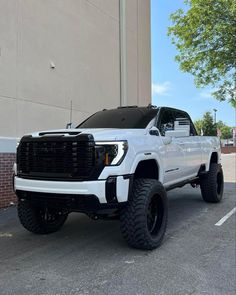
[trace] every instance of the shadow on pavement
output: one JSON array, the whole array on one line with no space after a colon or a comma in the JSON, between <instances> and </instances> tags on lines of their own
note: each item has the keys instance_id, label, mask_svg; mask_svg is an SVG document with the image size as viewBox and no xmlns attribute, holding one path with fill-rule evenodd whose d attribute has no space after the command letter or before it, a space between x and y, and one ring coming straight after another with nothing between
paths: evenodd
<instances>
[{"instance_id":1,"label":"shadow on pavement","mask_svg":"<svg viewBox=\"0 0 236 295\"><path fill-rule=\"evenodd\" d=\"M56 252L60 255L66 255L66 253L83 250L91 252L96 256L99 252L104 254L104 250L108 255L112 255L117 252L139 251L128 248L122 237L120 232L119 221L93 221L83 214L72 213L63 227L60 231L50 235L45 235L41 236L32 234L26 231L19 223L16 212L16 208L10 208L5 211L0 212L0 232L12 234L12 238L1 238L0 253L0 258L7 259L15 255L20 255L24 252L35 250L39 251L43 256L44 248L48 255L52 254ZM183 230L192 222L199 223L208 210L213 210L219 208L220 204L209 204L204 202L201 197L200 188L194 189L189 186L184 188L174 190L168 193L169 201L169 220L166 237L164 243L168 241L169 236L178 235L178 231ZM225 194L222 203L226 203L228 195L235 191L235 183L225 183Z\"/></svg>"}]
</instances>

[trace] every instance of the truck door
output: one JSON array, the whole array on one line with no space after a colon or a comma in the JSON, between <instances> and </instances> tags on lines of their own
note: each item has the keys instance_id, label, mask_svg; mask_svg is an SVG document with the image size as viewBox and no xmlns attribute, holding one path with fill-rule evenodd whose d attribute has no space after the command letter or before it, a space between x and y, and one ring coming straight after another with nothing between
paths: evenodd
<instances>
[{"instance_id":1,"label":"truck door","mask_svg":"<svg viewBox=\"0 0 236 295\"><path fill-rule=\"evenodd\" d=\"M201 143L200 138L197 134L194 126L189 116L186 112L178 110L175 110L174 115L176 121L179 118L188 120L190 125L190 131L189 136L179 137L177 140L182 149L185 156L185 168L183 174L183 176L190 177L194 176L198 173L201 163L202 154L201 150Z\"/></svg>"},{"instance_id":2,"label":"truck door","mask_svg":"<svg viewBox=\"0 0 236 295\"><path fill-rule=\"evenodd\" d=\"M174 130L174 125L175 117L174 110L169 108L161 108L160 113L156 126L160 130L161 137L163 144L159 149L161 155L163 160L164 172L164 178L163 183L169 185L176 182L181 181L186 174L185 173L186 162L184 149L182 145L182 141L178 138L173 137L169 144L164 144L165 140L165 132L168 130Z\"/></svg>"}]
</instances>

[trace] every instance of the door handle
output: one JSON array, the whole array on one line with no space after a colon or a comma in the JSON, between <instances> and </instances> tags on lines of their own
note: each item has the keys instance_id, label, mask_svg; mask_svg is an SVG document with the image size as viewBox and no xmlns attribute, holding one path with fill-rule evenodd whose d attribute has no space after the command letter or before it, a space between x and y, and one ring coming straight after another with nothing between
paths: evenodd
<instances>
[{"instance_id":1,"label":"door handle","mask_svg":"<svg viewBox=\"0 0 236 295\"><path fill-rule=\"evenodd\" d=\"M171 143L172 141L172 137L168 136L164 137L163 138L163 144L167 145Z\"/></svg>"}]
</instances>

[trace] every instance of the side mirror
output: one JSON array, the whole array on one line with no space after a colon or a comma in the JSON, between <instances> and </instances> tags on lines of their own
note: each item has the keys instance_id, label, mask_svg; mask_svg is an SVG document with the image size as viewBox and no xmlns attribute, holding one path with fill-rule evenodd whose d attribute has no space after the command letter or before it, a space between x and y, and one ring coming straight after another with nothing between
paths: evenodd
<instances>
[{"instance_id":1,"label":"side mirror","mask_svg":"<svg viewBox=\"0 0 236 295\"><path fill-rule=\"evenodd\" d=\"M66 129L73 129L77 126L73 123L69 123L66 125Z\"/></svg>"},{"instance_id":2,"label":"side mirror","mask_svg":"<svg viewBox=\"0 0 236 295\"><path fill-rule=\"evenodd\" d=\"M159 136L159 131L157 127L154 126L150 128L152 129L149 130L149 134L152 135Z\"/></svg>"}]
</instances>

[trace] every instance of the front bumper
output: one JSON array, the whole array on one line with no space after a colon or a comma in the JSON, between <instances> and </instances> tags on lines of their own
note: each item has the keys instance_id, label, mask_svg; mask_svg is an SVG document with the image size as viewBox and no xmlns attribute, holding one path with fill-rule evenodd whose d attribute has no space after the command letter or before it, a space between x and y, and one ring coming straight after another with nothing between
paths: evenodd
<instances>
[{"instance_id":1,"label":"front bumper","mask_svg":"<svg viewBox=\"0 0 236 295\"><path fill-rule=\"evenodd\" d=\"M14 187L15 191L22 191L40 193L68 195L78 195L89 196L93 195L96 196L101 204L105 204L111 202L115 202L119 203L126 202L128 199L130 182L131 176L114 176L106 180L86 181L77 182L55 181L36 180L20 178L15 175L14 182ZM115 181L110 181L111 179L115 179ZM112 198L111 193L115 195Z\"/></svg>"}]
</instances>

